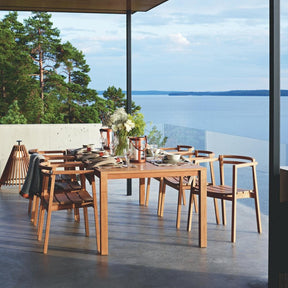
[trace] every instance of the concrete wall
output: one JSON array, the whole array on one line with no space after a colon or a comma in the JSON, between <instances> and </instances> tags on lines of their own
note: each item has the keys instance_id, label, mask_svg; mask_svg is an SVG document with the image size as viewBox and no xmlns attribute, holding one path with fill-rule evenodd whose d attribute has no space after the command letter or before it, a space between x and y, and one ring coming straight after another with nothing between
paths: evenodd
<instances>
[{"instance_id":1,"label":"concrete wall","mask_svg":"<svg viewBox=\"0 0 288 288\"><path fill-rule=\"evenodd\" d=\"M13 145L17 145L17 140L22 140L21 144L25 145L27 150L37 148L41 150L63 149L70 148L77 148L82 147L83 144L95 144L98 148L100 145L100 135L99 130L102 125L100 124L30 124L26 125L0 125L0 177L2 173L12 149Z\"/></svg>"}]
</instances>

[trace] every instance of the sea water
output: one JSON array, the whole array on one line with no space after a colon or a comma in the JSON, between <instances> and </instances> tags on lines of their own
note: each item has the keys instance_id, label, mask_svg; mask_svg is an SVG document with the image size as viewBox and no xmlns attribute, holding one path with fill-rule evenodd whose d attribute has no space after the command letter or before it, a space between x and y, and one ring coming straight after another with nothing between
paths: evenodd
<instances>
[{"instance_id":1,"label":"sea water","mask_svg":"<svg viewBox=\"0 0 288 288\"><path fill-rule=\"evenodd\" d=\"M155 124L169 124L186 127L246 137L263 140L269 140L269 97L265 96L203 96L180 96L158 95L133 95L133 100L136 104L141 106L141 111L144 115L144 118L147 123L150 121ZM281 133L281 143L288 143L288 97L281 97L281 123L280 127Z\"/></svg>"}]
</instances>

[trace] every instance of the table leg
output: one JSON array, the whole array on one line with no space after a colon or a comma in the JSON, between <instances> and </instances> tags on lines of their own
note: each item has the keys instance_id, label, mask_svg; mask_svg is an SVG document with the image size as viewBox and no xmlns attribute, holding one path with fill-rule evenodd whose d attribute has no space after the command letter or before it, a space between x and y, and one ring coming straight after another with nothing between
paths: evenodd
<instances>
[{"instance_id":1,"label":"table leg","mask_svg":"<svg viewBox=\"0 0 288 288\"><path fill-rule=\"evenodd\" d=\"M139 181L139 205L144 206L145 204L145 178L140 178Z\"/></svg>"},{"instance_id":2,"label":"table leg","mask_svg":"<svg viewBox=\"0 0 288 288\"><path fill-rule=\"evenodd\" d=\"M207 170L203 169L199 171L199 178L200 184L199 182L200 187L199 202L199 247L203 248L208 246L207 245L207 180L206 171Z\"/></svg>"},{"instance_id":3,"label":"table leg","mask_svg":"<svg viewBox=\"0 0 288 288\"><path fill-rule=\"evenodd\" d=\"M108 191L108 184L107 177L105 176L101 176L100 179L100 254L103 255L108 255L108 195L107 197Z\"/></svg>"}]
</instances>

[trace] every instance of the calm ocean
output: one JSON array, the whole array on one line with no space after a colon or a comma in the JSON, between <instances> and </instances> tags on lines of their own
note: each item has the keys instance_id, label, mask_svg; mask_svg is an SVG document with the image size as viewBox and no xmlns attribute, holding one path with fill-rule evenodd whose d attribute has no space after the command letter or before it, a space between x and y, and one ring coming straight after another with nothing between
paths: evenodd
<instances>
[{"instance_id":1,"label":"calm ocean","mask_svg":"<svg viewBox=\"0 0 288 288\"><path fill-rule=\"evenodd\" d=\"M158 95L133 95L133 101L142 107L141 111L144 115L145 121L148 122L152 121L155 124L170 124L216 132L264 140L269 140L269 97L265 96L230 96L180 96ZM288 97L281 97L281 143L288 143Z\"/></svg>"}]
</instances>

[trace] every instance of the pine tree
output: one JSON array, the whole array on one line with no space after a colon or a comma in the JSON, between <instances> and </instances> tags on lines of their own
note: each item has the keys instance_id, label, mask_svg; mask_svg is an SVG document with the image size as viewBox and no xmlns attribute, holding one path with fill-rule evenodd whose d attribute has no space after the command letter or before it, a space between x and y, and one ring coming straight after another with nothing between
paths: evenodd
<instances>
[{"instance_id":1,"label":"pine tree","mask_svg":"<svg viewBox=\"0 0 288 288\"><path fill-rule=\"evenodd\" d=\"M38 66L38 71L32 75L39 81L40 94L40 98L42 101L42 109L38 113L37 118L38 118L37 122L40 122L41 117L44 113L44 97L46 80L49 74L53 73L53 71L56 61L56 49L60 42L60 38L59 37L60 33L57 28L53 28L53 24L50 19L52 15L45 12L33 12L31 17L23 21L25 22L26 34L27 47L29 48L30 55L34 62Z\"/></svg>"},{"instance_id":2,"label":"pine tree","mask_svg":"<svg viewBox=\"0 0 288 288\"><path fill-rule=\"evenodd\" d=\"M7 111L8 106L12 104L13 100L18 99L18 103L21 110L25 115L25 102L31 93L37 89L35 85L36 81L29 76L29 73L32 73L35 68L27 50L24 39L25 31L24 27L17 19L18 15L17 12L7 14L0 23L0 85L1 89L0 94L0 115L4 116Z\"/></svg>"},{"instance_id":3,"label":"pine tree","mask_svg":"<svg viewBox=\"0 0 288 288\"><path fill-rule=\"evenodd\" d=\"M84 54L73 46L70 42L61 43L60 32L57 28L53 28L53 24L51 20L51 14L44 12L32 12L32 16L24 21L24 25L17 21L18 12L8 13L0 23L0 116L5 116L9 107L14 100L18 100L17 104L28 123L98 123L110 112L114 111L118 108L126 106L126 97L120 88L110 87L104 93L104 99L98 96L96 90L88 88L91 80L88 74L90 70L89 66L86 62ZM137 106L132 101L132 114L138 112L141 107Z\"/></svg>"},{"instance_id":4,"label":"pine tree","mask_svg":"<svg viewBox=\"0 0 288 288\"><path fill-rule=\"evenodd\" d=\"M18 105L18 101L16 100L15 99L9 107L6 115L0 119L0 123L3 124L26 124L27 122L26 118L24 116L20 111L20 109Z\"/></svg>"},{"instance_id":5,"label":"pine tree","mask_svg":"<svg viewBox=\"0 0 288 288\"><path fill-rule=\"evenodd\" d=\"M118 89L114 86L110 86L103 92L103 96L107 101L107 109L112 113L118 108L126 108L126 97L125 93L123 93L121 88L118 88ZM136 105L134 101L132 101L131 106L132 113L130 114L134 114L140 111L141 107L137 105Z\"/></svg>"},{"instance_id":6,"label":"pine tree","mask_svg":"<svg viewBox=\"0 0 288 288\"><path fill-rule=\"evenodd\" d=\"M91 81L90 77L87 75L90 69L85 60L83 53L73 46L69 41L57 47L57 63L55 67L58 73L62 75L63 84L61 90L62 113L65 114L64 121L67 123L84 123L99 122L100 120L97 107L103 105L102 100L97 96L97 92L93 89L89 89L88 86Z\"/></svg>"}]
</instances>

